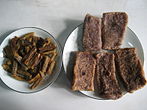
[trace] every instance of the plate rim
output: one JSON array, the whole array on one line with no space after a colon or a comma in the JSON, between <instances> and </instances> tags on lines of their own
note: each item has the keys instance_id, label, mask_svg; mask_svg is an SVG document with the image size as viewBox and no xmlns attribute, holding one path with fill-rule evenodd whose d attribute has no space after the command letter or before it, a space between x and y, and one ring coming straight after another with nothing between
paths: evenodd
<instances>
[{"instance_id":1,"label":"plate rim","mask_svg":"<svg viewBox=\"0 0 147 110\"><path fill-rule=\"evenodd\" d=\"M47 31L41 28L37 27L22 27L17 29L16 29L6 36L3 40L0 45L0 49L4 49L2 47L2 45L6 39L7 38L9 38L7 37L15 32L19 31L23 29L29 29L27 28L33 29L37 29L42 31L48 34L48 36L49 34L51 38L55 41L58 46L60 55L60 61L61 61L59 65L59 69L57 73L59 73L55 76L57 77L55 77L47 84L45 84L47 85L37 90L31 91L25 91L27 92L23 91L17 90L13 88L12 88L4 82L1 78L0 76L0 79L3 83L5 85L11 90L17 92L18 93L29 94L36 93L40 92L50 86L56 81L59 76L61 72L61 69L63 65L63 59L62 61L63 53L62 47L58 40L56 40L54 36Z\"/></svg>"},{"instance_id":2,"label":"plate rim","mask_svg":"<svg viewBox=\"0 0 147 110\"><path fill-rule=\"evenodd\" d=\"M70 84L71 86L71 83L68 77L67 76L64 66L63 61L64 61L63 58L65 51L64 53L65 49L65 46L67 42L68 39L74 30L75 30L82 25L84 25L83 21L82 23L81 23L74 28L72 30L68 35L68 36L65 40L64 44L63 49L62 61L64 73L65 74L67 79L68 79L68 81ZM100 100L113 100L111 99L106 99L99 97L93 97L84 93L81 91L76 91L78 92L85 96L86 96L93 99ZM127 30L128 28L130 32L131 31L136 37L139 42L142 49L143 50L143 46L142 45L139 39L133 30L131 30L127 25ZM143 51L142 52L143 56L143 60L142 64L144 67L144 51Z\"/></svg>"}]
</instances>

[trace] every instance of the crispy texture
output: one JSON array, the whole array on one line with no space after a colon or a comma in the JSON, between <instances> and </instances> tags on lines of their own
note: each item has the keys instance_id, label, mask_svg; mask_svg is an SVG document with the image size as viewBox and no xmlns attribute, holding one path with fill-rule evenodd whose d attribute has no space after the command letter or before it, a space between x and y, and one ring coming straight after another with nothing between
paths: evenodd
<instances>
[{"instance_id":1,"label":"crispy texture","mask_svg":"<svg viewBox=\"0 0 147 110\"><path fill-rule=\"evenodd\" d=\"M76 62L74 68L74 74L73 81L72 90L76 91L77 90L92 91L94 91L94 83L93 85L95 70L96 62L91 53L87 52L77 52L76 55Z\"/></svg>"},{"instance_id":2,"label":"crispy texture","mask_svg":"<svg viewBox=\"0 0 147 110\"><path fill-rule=\"evenodd\" d=\"M41 60L43 56L41 54L37 53L36 53L34 57L32 59L30 63L30 68L33 69L38 65Z\"/></svg>"},{"instance_id":3,"label":"crispy texture","mask_svg":"<svg viewBox=\"0 0 147 110\"><path fill-rule=\"evenodd\" d=\"M40 79L42 78L38 79L30 85L30 89L34 89L42 83L42 79Z\"/></svg>"},{"instance_id":4,"label":"crispy texture","mask_svg":"<svg viewBox=\"0 0 147 110\"><path fill-rule=\"evenodd\" d=\"M140 88L141 88L146 85L146 80L144 74L143 68L139 58L136 53L136 49L134 48L123 48L125 49L121 49L115 50L116 61L117 73L120 77L126 90L126 91L131 92L132 92Z\"/></svg>"},{"instance_id":5,"label":"crispy texture","mask_svg":"<svg viewBox=\"0 0 147 110\"><path fill-rule=\"evenodd\" d=\"M37 74L35 77L28 81L29 83L33 83L34 82L41 77L40 74Z\"/></svg>"},{"instance_id":6,"label":"crispy texture","mask_svg":"<svg viewBox=\"0 0 147 110\"><path fill-rule=\"evenodd\" d=\"M33 47L28 54L25 55L22 60L23 63L28 66L28 65L30 62L30 61L34 56L37 50L35 47Z\"/></svg>"},{"instance_id":7,"label":"crispy texture","mask_svg":"<svg viewBox=\"0 0 147 110\"><path fill-rule=\"evenodd\" d=\"M24 81L25 81L25 79L21 77L16 74L14 75L14 74L10 76L17 80Z\"/></svg>"},{"instance_id":8,"label":"crispy texture","mask_svg":"<svg viewBox=\"0 0 147 110\"><path fill-rule=\"evenodd\" d=\"M10 46L7 45L4 49L5 54L4 52L5 56L6 57L10 59L13 59L13 54Z\"/></svg>"},{"instance_id":9,"label":"crispy texture","mask_svg":"<svg viewBox=\"0 0 147 110\"><path fill-rule=\"evenodd\" d=\"M40 74L43 78L45 76L48 70L48 67L51 68L50 63L50 58L47 56L45 56L43 60L43 63L39 71Z\"/></svg>"},{"instance_id":10,"label":"crispy texture","mask_svg":"<svg viewBox=\"0 0 147 110\"><path fill-rule=\"evenodd\" d=\"M46 74L47 74L51 75L56 63L57 62L53 61L48 65L48 68L46 72Z\"/></svg>"},{"instance_id":11,"label":"crispy texture","mask_svg":"<svg viewBox=\"0 0 147 110\"><path fill-rule=\"evenodd\" d=\"M27 71L21 70L23 69L18 69L17 72L17 74L21 74L19 76L25 77L23 78L27 81L31 79L32 78L32 74Z\"/></svg>"},{"instance_id":12,"label":"crispy texture","mask_svg":"<svg viewBox=\"0 0 147 110\"><path fill-rule=\"evenodd\" d=\"M24 35L20 37L15 37L11 39L10 40L9 44L4 48L5 57L7 57L7 61L2 64L4 65L2 65L5 70L11 73L12 74L8 74L17 80L25 81L28 82L30 86L28 87L31 89L33 89L39 86L44 78L45 78L47 74L46 74L47 72L50 76L53 72L55 66L57 53L56 46L52 40L50 39L52 38L45 38L45 39L35 36L35 34L34 32L30 32L30 33Z\"/></svg>"},{"instance_id":13,"label":"crispy texture","mask_svg":"<svg viewBox=\"0 0 147 110\"><path fill-rule=\"evenodd\" d=\"M12 73L12 74L16 74L17 72L18 67L18 63L14 60L13 60Z\"/></svg>"},{"instance_id":14,"label":"crispy texture","mask_svg":"<svg viewBox=\"0 0 147 110\"><path fill-rule=\"evenodd\" d=\"M21 39L26 39L30 37L34 36L35 33L33 32L29 32L31 33L28 33L22 36Z\"/></svg>"},{"instance_id":15,"label":"crispy texture","mask_svg":"<svg viewBox=\"0 0 147 110\"><path fill-rule=\"evenodd\" d=\"M107 99L117 99L121 97L122 95L122 93L117 80L115 74L115 68L114 55L111 53L99 53L98 55L97 53L96 59L97 63L96 70L96 77L97 85L95 85L98 90L98 92L99 96Z\"/></svg>"},{"instance_id":16,"label":"crispy texture","mask_svg":"<svg viewBox=\"0 0 147 110\"><path fill-rule=\"evenodd\" d=\"M90 51L95 51L100 50L102 45L101 38L101 19L97 17L92 16L88 14L87 14L84 21L84 25L83 36L83 46L85 50Z\"/></svg>"},{"instance_id":17,"label":"crispy texture","mask_svg":"<svg viewBox=\"0 0 147 110\"><path fill-rule=\"evenodd\" d=\"M56 47L53 43L49 43L48 45L43 44L43 47L39 48L39 52L42 53L48 51L54 50Z\"/></svg>"},{"instance_id":18,"label":"crispy texture","mask_svg":"<svg viewBox=\"0 0 147 110\"><path fill-rule=\"evenodd\" d=\"M122 12L111 12L107 13L103 13L102 26L102 48L105 49L115 49L119 48L119 47L122 43L123 38L124 40L124 35L128 21L128 17L126 13Z\"/></svg>"},{"instance_id":19,"label":"crispy texture","mask_svg":"<svg viewBox=\"0 0 147 110\"><path fill-rule=\"evenodd\" d=\"M2 66L4 70L8 71L9 72L13 71L12 70L12 69L11 65L10 65L6 63L5 65L5 62Z\"/></svg>"},{"instance_id":20,"label":"crispy texture","mask_svg":"<svg viewBox=\"0 0 147 110\"><path fill-rule=\"evenodd\" d=\"M47 56L44 57L44 62L42 63L44 63L41 70L42 72L46 72L48 65L50 62L50 58Z\"/></svg>"}]
</instances>

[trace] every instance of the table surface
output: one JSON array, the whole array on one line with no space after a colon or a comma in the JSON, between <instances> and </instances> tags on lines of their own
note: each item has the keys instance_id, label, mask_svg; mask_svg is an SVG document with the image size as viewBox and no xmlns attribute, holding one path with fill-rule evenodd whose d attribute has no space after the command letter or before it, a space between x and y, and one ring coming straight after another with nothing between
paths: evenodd
<instances>
[{"instance_id":1,"label":"table surface","mask_svg":"<svg viewBox=\"0 0 147 110\"><path fill-rule=\"evenodd\" d=\"M21 27L39 27L44 29L51 33L61 44L63 48L66 39L70 33L78 24L82 23L86 13L89 13L93 15L100 16L103 12L118 11L124 11L128 13L129 17L129 21L128 26L135 32L143 46L144 52L145 61L144 66L146 74L147 72L147 58L147 23L146 21L147 17L147 0L0 0L0 44L4 38L13 31ZM127 94L120 99L115 101L109 100L110 101L97 100L89 98L83 95L78 92L71 92L68 81L64 73L63 68L60 75L53 85L37 93L27 94L17 93L8 89L0 80L0 110L99 110L143 110L147 110L147 86L140 90L139 90L132 94Z\"/></svg>"}]
</instances>

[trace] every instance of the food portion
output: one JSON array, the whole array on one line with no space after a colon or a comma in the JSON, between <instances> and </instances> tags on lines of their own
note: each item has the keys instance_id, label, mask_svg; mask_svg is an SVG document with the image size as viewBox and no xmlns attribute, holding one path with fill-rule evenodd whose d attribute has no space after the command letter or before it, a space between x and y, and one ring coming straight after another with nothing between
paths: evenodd
<instances>
[{"instance_id":1,"label":"food portion","mask_svg":"<svg viewBox=\"0 0 147 110\"><path fill-rule=\"evenodd\" d=\"M83 46L86 51L96 51L100 50L102 45L101 38L101 18L95 17L88 14L87 14L84 21L84 25L83 36Z\"/></svg>"},{"instance_id":2,"label":"food portion","mask_svg":"<svg viewBox=\"0 0 147 110\"><path fill-rule=\"evenodd\" d=\"M116 59L116 63L117 73L120 77L127 92L132 92L140 88L141 88L146 85L146 80L144 76L144 73L142 65L139 58L136 53L136 49L134 48L123 48L125 49L121 49L115 50Z\"/></svg>"},{"instance_id":3,"label":"food portion","mask_svg":"<svg viewBox=\"0 0 147 110\"><path fill-rule=\"evenodd\" d=\"M141 88L146 85L146 80L144 74L143 68L139 59L136 53L136 49L134 48L125 48L121 49L117 49L113 50L110 52L104 52L97 53L85 51L86 52L76 52L76 61L75 63L73 75L74 75L73 79L72 90L77 91L75 90L84 91L94 91L98 96L102 98L115 100L123 96L123 92L128 92L132 93L132 92Z\"/></svg>"},{"instance_id":4,"label":"food portion","mask_svg":"<svg viewBox=\"0 0 147 110\"><path fill-rule=\"evenodd\" d=\"M96 61L93 56L90 52L77 52L76 55L76 60L74 68L74 72L73 81L72 90L76 91L77 90L92 91L94 91L94 83L93 85L95 71Z\"/></svg>"},{"instance_id":5,"label":"food portion","mask_svg":"<svg viewBox=\"0 0 147 110\"><path fill-rule=\"evenodd\" d=\"M76 57L76 61L73 74L74 74L73 81L72 90L89 91L94 91L96 95L102 98L115 100L123 96L124 92L128 92L132 93L132 92L141 88L146 85L146 80L144 74L143 67L138 56L135 48L120 48L121 45L124 38L124 33L125 33L128 21L128 16L126 13L122 12L110 12L106 13L103 13L103 17L101 22L101 18L95 17L88 14L86 16L84 21L83 40L83 45L84 51L82 52L77 52ZM14 71L15 73L15 68Z\"/></svg>"},{"instance_id":6,"label":"food portion","mask_svg":"<svg viewBox=\"0 0 147 110\"><path fill-rule=\"evenodd\" d=\"M84 20L83 35L83 48L87 51L98 51L102 48L103 49L118 49L122 43L122 42L124 38L124 34L127 26L128 20L128 15L124 12L109 12L107 13L103 13L103 17L101 18L97 18L99 17L92 16L88 14L86 15Z\"/></svg>"},{"instance_id":7,"label":"food portion","mask_svg":"<svg viewBox=\"0 0 147 110\"><path fill-rule=\"evenodd\" d=\"M105 49L115 49L119 48L122 43L123 38L124 40L124 35L128 21L128 15L126 13L122 12L110 12L108 13L103 13L102 24L102 48Z\"/></svg>"},{"instance_id":8,"label":"food portion","mask_svg":"<svg viewBox=\"0 0 147 110\"><path fill-rule=\"evenodd\" d=\"M56 62L56 58L57 54L56 46L51 39L52 38L46 38L44 39L40 37L37 37L34 32L32 32L19 37L15 37L11 39L10 39L9 43L4 49L4 55L6 58L6 60L3 65L2 65L4 69L10 73L10 77L11 76L16 79L19 80L25 81L29 83L29 88L33 89L40 85L45 77L47 75L51 75L55 66Z\"/></svg>"},{"instance_id":9,"label":"food portion","mask_svg":"<svg viewBox=\"0 0 147 110\"><path fill-rule=\"evenodd\" d=\"M121 97L122 95L122 93L120 87L116 78L115 71L116 73L115 68L114 55L115 54L103 52L96 55L96 64L97 62L96 71L96 83L95 87L97 90L100 97L108 99L117 99Z\"/></svg>"}]
</instances>

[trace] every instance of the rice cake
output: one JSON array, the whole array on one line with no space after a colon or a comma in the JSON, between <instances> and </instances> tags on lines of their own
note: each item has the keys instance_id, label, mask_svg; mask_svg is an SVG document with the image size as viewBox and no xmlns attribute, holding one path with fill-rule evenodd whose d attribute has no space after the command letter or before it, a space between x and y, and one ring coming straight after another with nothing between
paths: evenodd
<instances>
[{"instance_id":1,"label":"rice cake","mask_svg":"<svg viewBox=\"0 0 147 110\"><path fill-rule=\"evenodd\" d=\"M136 48L123 48L125 49L121 49L115 50L116 61L117 73L121 79L125 88L127 92L133 92L133 91L138 89L144 86L145 86L146 82L146 80L144 74L143 68L140 60L136 53Z\"/></svg>"},{"instance_id":2,"label":"rice cake","mask_svg":"<svg viewBox=\"0 0 147 110\"><path fill-rule=\"evenodd\" d=\"M95 88L97 88L99 96L103 98L110 99L117 99L121 97L122 96L122 92L119 85L117 80L116 78L115 71L115 67L114 54L105 52L101 53L100 53L96 55L96 82Z\"/></svg>"},{"instance_id":3,"label":"rice cake","mask_svg":"<svg viewBox=\"0 0 147 110\"><path fill-rule=\"evenodd\" d=\"M128 15L126 13L122 12L110 12L108 13L103 13L102 24L102 48L105 49L115 49L119 48L122 43L123 39L124 39L124 35L128 21Z\"/></svg>"},{"instance_id":4,"label":"rice cake","mask_svg":"<svg viewBox=\"0 0 147 110\"><path fill-rule=\"evenodd\" d=\"M74 74L73 81L72 90L77 90L90 91L94 91L94 84L93 84L95 72L96 61L93 56L90 52L77 52L76 55L76 60L74 68Z\"/></svg>"},{"instance_id":5,"label":"rice cake","mask_svg":"<svg viewBox=\"0 0 147 110\"><path fill-rule=\"evenodd\" d=\"M84 25L83 36L83 46L86 51L95 51L100 50L102 46L101 37L101 18L95 17L88 14L87 14L84 21Z\"/></svg>"}]
</instances>

